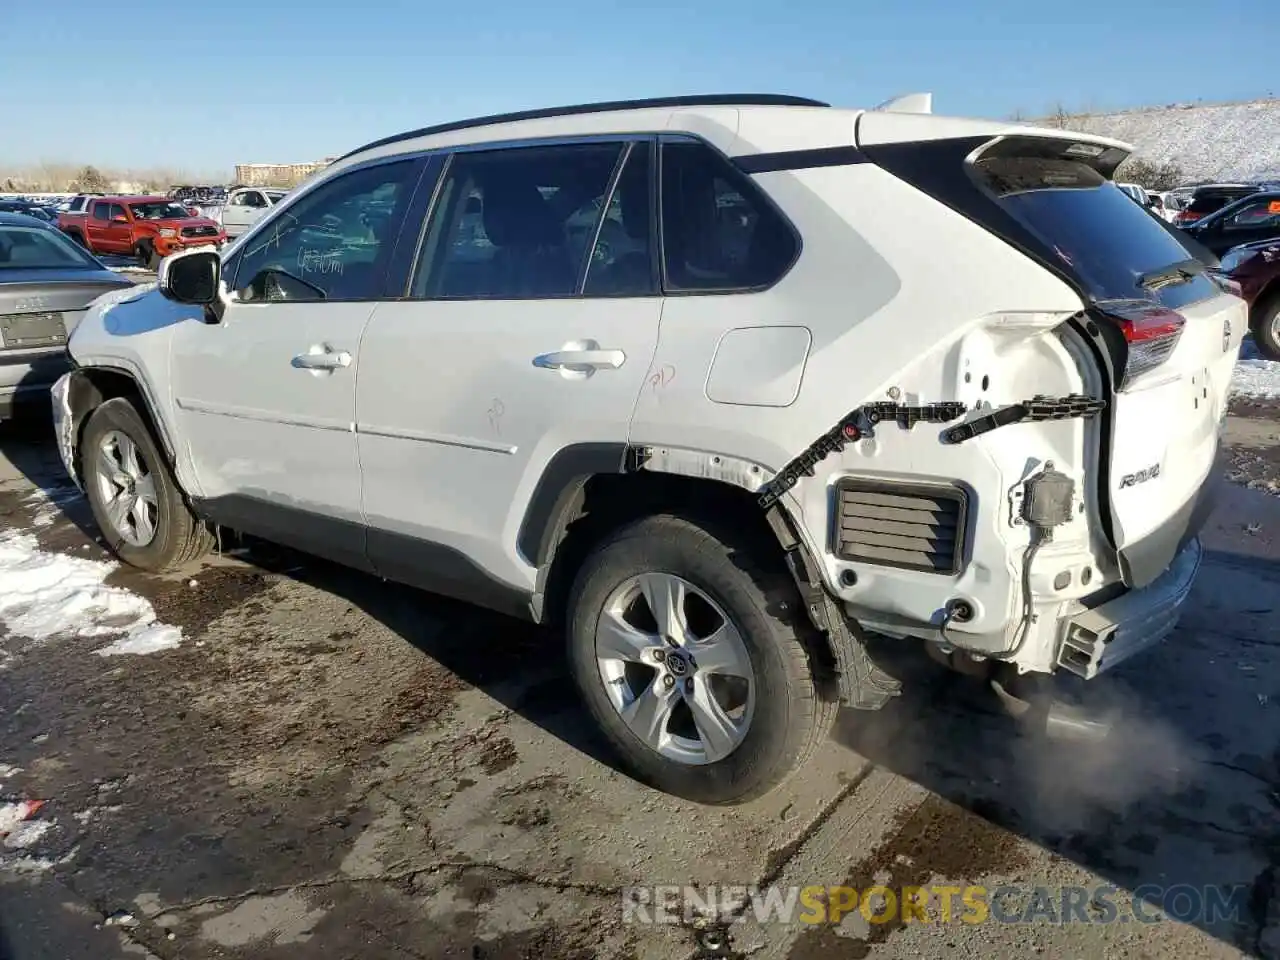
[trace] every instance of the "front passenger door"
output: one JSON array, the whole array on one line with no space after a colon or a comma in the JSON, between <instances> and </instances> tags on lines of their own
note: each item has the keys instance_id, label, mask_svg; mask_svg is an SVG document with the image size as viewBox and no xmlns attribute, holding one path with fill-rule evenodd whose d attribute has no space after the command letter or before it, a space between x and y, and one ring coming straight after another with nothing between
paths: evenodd
<instances>
[{"instance_id":1,"label":"front passenger door","mask_svg":"<svg viewBox=\"0 0 1280 960\"><path fill-rule=\"evenodd\" d=\"M382 296L386 268L401 221L424 165L412 158L362 166L323 182L270 220L224 267L231 298L219 323L186 322L174 331L171 382L181 435L187 440L208 516L221 523L357 566L365 566L361 485L354 430L356 380L361 364L361 338L375 302Z\"/></svg>"}]
</instances>

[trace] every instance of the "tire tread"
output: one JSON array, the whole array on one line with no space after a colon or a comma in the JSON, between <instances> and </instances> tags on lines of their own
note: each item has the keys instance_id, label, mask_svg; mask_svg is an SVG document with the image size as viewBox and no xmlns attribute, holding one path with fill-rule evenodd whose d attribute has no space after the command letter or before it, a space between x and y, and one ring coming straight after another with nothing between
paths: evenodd
<instances>
[{"instance_id":1,"label":"tire tread","mask_svg":"<svg viewBox=\"0 0 1280 960\"><path fill-rule=\"evenodd\" d=\"M715 553L742 572L758 591L772 628L774 644L781 653L792 695L788 705L789 762L779 764L757 779L748 777L751 785L744 791L725 798L698 798L700 802L714 804L738 804L755 799L778 787L803 766L826 741L840 708L838 698L824 696L818 680L825 670L818 656L823 640L807 619L797 588L783 562L780 550L764 536L755 536L727 522L695 514L660 513L632 522L602 540L592 552L592 557L616 549L630 541L650 542L655 538L692 538L694 549ZM575 606L583 585L584 574L580 572L571 603ZM605 733L617 746L617 738L607 729ZM582 569L591 569L590 557Z\"/></svg>"}]
</instances>

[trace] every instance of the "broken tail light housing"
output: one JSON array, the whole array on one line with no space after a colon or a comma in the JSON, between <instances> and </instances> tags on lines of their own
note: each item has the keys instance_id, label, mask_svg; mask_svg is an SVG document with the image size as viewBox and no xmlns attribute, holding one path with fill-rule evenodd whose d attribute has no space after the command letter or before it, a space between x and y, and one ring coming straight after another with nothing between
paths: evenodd
<instances>
[{"instance_id":1,"label":"broken tail light housing","mask_svg":"<svg viewBox=\"0 0 1280 960\"><path fill-rule=\"evenodd\" d=\"M1185 316L1152 301L1142 300L1104 301L1096 305L1101 317L1119 331L1126 345L1126 357L1118 389L1124 390L1137 378L1163 364L1175 349L1186 323Z\"/></svg>"}]
</instances>

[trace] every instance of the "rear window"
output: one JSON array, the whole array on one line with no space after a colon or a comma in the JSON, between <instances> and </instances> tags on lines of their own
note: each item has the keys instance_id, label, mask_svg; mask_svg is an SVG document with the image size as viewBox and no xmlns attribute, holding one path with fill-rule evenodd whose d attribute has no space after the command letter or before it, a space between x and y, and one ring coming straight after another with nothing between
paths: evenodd
<instances>
[{"instance_id":1,"label":"rear window","mask_svg":"<svg viewBox=\"0 0 1280 960\"><path fill-rule=\"evenodd\" d=\"M0 227L0 275L7 269L55 269L96 265L78 246L56 231L46 228L5 225Z\"/></svg>"},{"instance_id":2,"label":"rear window","mask_svg":"<svg viewBox=\"0 0 1280 960\"><path fill-rule=\"evenodd\" d=\"M1088 163L1063 157L1029 156L999 156L977 160L973 167L979 179L996 197L1003 209L1032 233L1058 261L1058 266L1078 279L1085 291L1095 300L1153 296L1172 309L1213 296L1218 287L1203 274L1185 283L1169 284L1150 294L1138 283L1141 277L1193 258L1192 252L1153 215L1128 197Z\"/></svg>"},{"instance_id":3,"label":"rear window","mask_svg":"<svg viewBox=\"0 0 1280 960\"><path fill-rule=\"evenodd\" d=\"M1216 211L1247 194L1207 194L1194 197L1187 209L1191 212L1203 216Z\"/></svg>"}]
</instances>

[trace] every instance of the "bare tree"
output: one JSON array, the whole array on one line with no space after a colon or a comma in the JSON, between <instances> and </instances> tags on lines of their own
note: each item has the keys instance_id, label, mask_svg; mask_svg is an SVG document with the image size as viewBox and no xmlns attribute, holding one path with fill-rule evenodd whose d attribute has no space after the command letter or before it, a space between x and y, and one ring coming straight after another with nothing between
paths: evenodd
<instances>
[{"instance_id":1,"label":"bare tree","mask_svg":"<svg viewBox=\"0 0 1280 960\"><path fill-rule=\"evenodd\" d=\"M1180 165L1173 161L1156 162L1132 155L1121 164L1116 173L1115 180L1136 183L1148 190L1161 191L1172 189L1184 183L1184 173Z\"/></svg>"},{"instance_id":2,"label":"bare tree","mask_svg":"<svg viewBox=\"0 0 1280 960\"><path fill-rule=\"evenodd\" d=\"M73 186L83 192L106 192L110 187L107 178L92 165L87 165L79 171L75 179Z\"/></svg>"},{"instance_id":3,"label":"bare tree","mask_svg":"<svg viewBox=\"0 0 1280 960\"><path fill-rule=\"evenodd\" d=\"M1050 115L1045 121L1046 125L1058 129L1066 129L1070 127L1072 123L1072 116L1060 102L1053 109Z\"/></svg>"}]
</instances>

